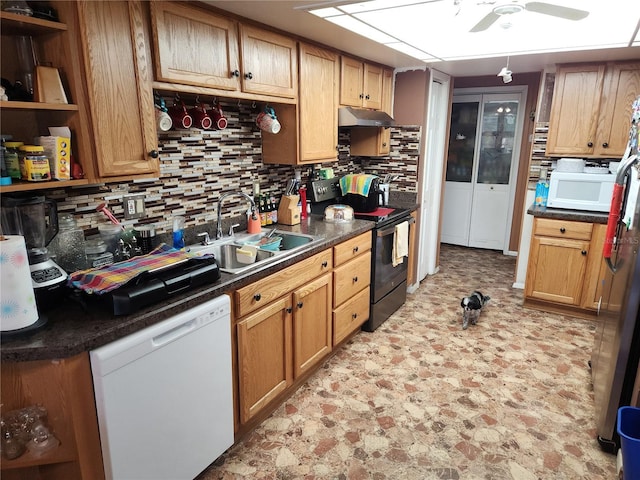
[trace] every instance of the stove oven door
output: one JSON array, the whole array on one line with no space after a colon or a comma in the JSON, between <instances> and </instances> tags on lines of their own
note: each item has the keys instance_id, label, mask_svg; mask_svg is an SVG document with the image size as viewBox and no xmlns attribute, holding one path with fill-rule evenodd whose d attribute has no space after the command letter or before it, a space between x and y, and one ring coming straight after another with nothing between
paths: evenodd
<instances>
[{"instance_id":1,"label":"stove oven door","mask_svg":"<svg viewBox=\"0 0 640 480\"><path fill-rule=\"evenodd\" d=\"M393 267L392 256L395 230L395 226L404 221L408 221L412 217L398 219L398 220L389 225L379 228L374 229L374 248L372 252L372 287L371 294L373 303L377 303L381 299L407 280L408 262L406 258L397 266Z\"/></svg>"}]
</instances>

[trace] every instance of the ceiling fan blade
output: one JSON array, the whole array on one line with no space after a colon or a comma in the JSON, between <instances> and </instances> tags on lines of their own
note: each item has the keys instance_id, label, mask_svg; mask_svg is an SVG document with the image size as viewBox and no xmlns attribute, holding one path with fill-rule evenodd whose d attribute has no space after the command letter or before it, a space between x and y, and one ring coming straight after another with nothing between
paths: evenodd
<instances>
[{"instance_id":1,"label":"ceiling fan blade","mask_svg":"<svg viewBox=\"0 0 640 480\"><path fill-rule=\"evenodd\" d=\"M581 10L548 3L542 2L529 2L525 4L525 10L533 12L563 18L569 20L580 20L585 18L589 15L588 11Z\"/></svg>"},{"instance_id":2,"label":"ceiling fan blade","mask_svg":"<svg viewBox=\"0 0 640 480\"><path fill-rule=\"evenodd\" d=\"M483 31L489 28L500 16L494 12L490 12L473 27L470 31L472 33Z\"/></svg>"}]
</instances>

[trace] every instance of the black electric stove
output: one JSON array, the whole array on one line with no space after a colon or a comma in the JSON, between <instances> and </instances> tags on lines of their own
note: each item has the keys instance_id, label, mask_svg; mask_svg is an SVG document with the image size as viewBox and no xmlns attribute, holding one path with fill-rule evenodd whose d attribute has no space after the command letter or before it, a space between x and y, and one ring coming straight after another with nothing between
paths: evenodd
<instances>
[{"instance_id":1,"label":"black electric stove","mask_svg":"<svg viewBox=\"0 0 640 480\"><path fill-rule=\"evenodd\" d=\"M370 212L354 212L355 219L376 222L372 232L371 267L370 302L369 319L363 324L362 329L366 331L372 332L385 322L393 313L405 303L406 298L407 262L406 258L400 263L394 262L392 258L393 246L395 239L396 226L404 222L413 223L413 219L408 209L381 206ZM310 193L311 213L317 215L322 215L326 206L342 203L346 203L342 197L338 179L311 181L308 189Z\"/></svg>"}]
</instances>

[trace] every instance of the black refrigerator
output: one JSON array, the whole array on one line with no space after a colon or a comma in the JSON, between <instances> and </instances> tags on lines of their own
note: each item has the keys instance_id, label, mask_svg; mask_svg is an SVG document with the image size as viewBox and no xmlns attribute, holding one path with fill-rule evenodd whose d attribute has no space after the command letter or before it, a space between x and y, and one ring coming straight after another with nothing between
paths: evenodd
<instances>
[{"instance_id":1,"label":"black refrigerator","mask_svg":"<svg viewBox=\"0 0 640 480\"><path fill-rule=\"evenodd\" d=\"M617 410L621 406L630 405L640 356L640 320L639 316L640 294L640 206L640 161L638 147L638 130L640 122L640 96L634 103L630 141L617 173L603 254L608 268L604 277L594 345L591 360L591 368L596 414L597 439L604 450L615 453L620 444L616 429Z\"/></svg>"}]
</instances>

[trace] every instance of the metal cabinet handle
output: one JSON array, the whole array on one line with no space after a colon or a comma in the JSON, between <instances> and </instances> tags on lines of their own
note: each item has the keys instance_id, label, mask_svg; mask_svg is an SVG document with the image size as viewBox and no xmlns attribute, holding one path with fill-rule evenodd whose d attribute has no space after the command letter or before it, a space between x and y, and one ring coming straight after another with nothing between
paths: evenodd
<instances>
[{"instance_id":1,"label":"metal cabinet handle","mask_svg":"<svg viewBox=\"0 0 640 480\"><path fill-rule=\"evenodd\" d=\"M564 234L566 231L565 227L561 227L560 230L560 232Z\"/></svg>"},{"instance_id":2,"label":"metal cabinet handle","mask_svg":"<svg viewBox=\"0 0 640 480\"><path fill-rule=\"evenodd\" d=\"M383 142L382 146L385 147L387 146L386 142Z\"/></svg>"},{"instance_id":3,"label":"metal cabinet handle","mask_svg":"<svg viewBox=\"0 0 640 480\"><path fill-rule=\"evenodd\" d=\"M149 156L152 158L158 158L159 154L160 153L156 150L153 150L149 152Z\"/></svg>"},{"instance_id":4,"label":"metal cabinet handle","mask_svg":"<svg viewBox=\"0 0 640 480\"><path fill-rule=\"evenodd\" d=\"M297 306L300 310L303 306L303 302L298 302L297 305Z\"/></svg>"},{"instance_id":5,"label":"metal cabinet handle","mask_svg":"<svg viewBox=\"0 0 640 480\"><path fill-rule=\"evenodd\" d=\"M365 98L367 100L371 99L370 98L370 95L367 94Z\"/></svg>"},{"instance_id":6,"label":"metal cabinet handle","mask_svg":"<svg viewBox=\"0 0 640 480\"><path fill-rule=\"evenodd\" d=\"M356 319L358 315L357 313L353 313L352 316L353 319Z\"/></svg>"},{"instance_id":7,"label":"metal cabinet handle","mask_svg":"<svg viewBox=\"0 0 640 480\"><path fill-rule=\"evenodd\" d=\"M584 257L585 256L587 255L587 251L586 250L582 250L581 253Z\"/></svg>"},{"instance_id":8,"label":"metal cabinet handle","mask_svg":"<svg viewBox=\"0 0 640 480\"><path fill-rule=\"evenodd\" d=\"M290 314L291 312L292 314L292 307L287 307L286 310L286 312Z\"/></svg>"},{"instance_id":9,"label":"metal cabinet handle","mask_svg":"<svg viewBox=\"0 0 640 480\"><path fill-rule=\"evenodd\" d=\"M353 252L356 253L359 251L359 247L357 246L356 245L353 249Z\"/></svg>"},{"instance_id":10,"label":"metal cabinet handle","mask_svg":"<svg viewBox=\"0 0 640 480\"><path fill-rule=\"evenodd\" d=\"M239 69L238 71L237 69L230 72L230 73L232 77L239 77L240 75Z\"/></svg>"},{"instance_id":11,"label":"metal cabinet handle","mask_svg":"<svg viewBox=\"0 0 640 480\"><path fill-rule=\"evenodd\" d=\"M359 96L360 99L364 98L364 94L362 92Z\"/></svg>"},{"instance_id":12,"label":"metal cabinet handle","mask_svg":"<svg viewBox=\"0 0 640 480\"><path fill-rule=\"evenodd\" d=\"M355 284L358 280L358 277L356 276L354 278L353 276L353 281Z\"/></svg>"},{"instance_id":13,"label":"metal cabinet handle","mask_svg":"<svg viewBox=\"0 0 640 480\"><path fill-rule=\"evenodd\" d=\"M604 142L602 145L603 148L608 148L609 145L608 142Z\"/></svg>"},{"instance_id":14,"label":"metal cabinet handle","mask_svg":"<svg viewBox=\"0 0 640 480\"><path fill-rule=\"evenodd\" d=\"M589 142L588 141L587 146L591 148L592 146L593 148L593 142Z\"/></svg>"},{"instance_id":15,"label":"metal cabinet handle","mask_svg":"<svg viewBox=\"0 0 640 480\"><path fill-rule=\"evenodd\" d=\"M326 268L328 265L328 261L324 260L326 261L323 261L322 266L324 268Z\"/></svg>"},{"instance_id":16,"label":"metal cabinet handle","mask_svg":"<svg viewBox=\"0 0 640 480\"><path fill-rule=\"evenodd\" d=\"M252 78L253 80L253 76L251 72L249 72L244 75L245 79L251 80Z\"/></svg>"},{"instance_id":17,"label":"metal cabinet handle","mask_svg":"<svg viewBox=\"0 0 640 480\"><path fill-rule=\"evenodd\" d=\"M260 301L261 299L261 295L262 294L258 293L256 294L255 294L253 298L254 298L255 301Z\"/></svg>"}]
</instances>

